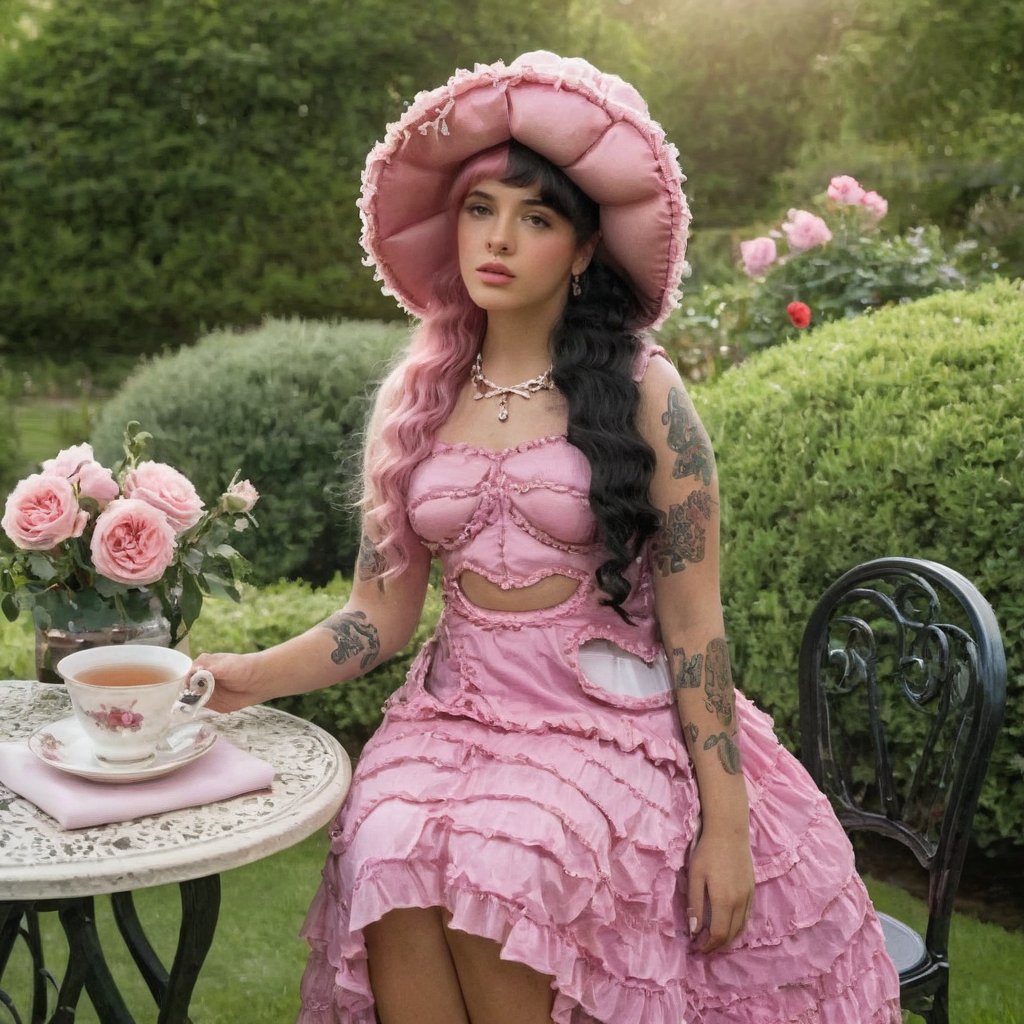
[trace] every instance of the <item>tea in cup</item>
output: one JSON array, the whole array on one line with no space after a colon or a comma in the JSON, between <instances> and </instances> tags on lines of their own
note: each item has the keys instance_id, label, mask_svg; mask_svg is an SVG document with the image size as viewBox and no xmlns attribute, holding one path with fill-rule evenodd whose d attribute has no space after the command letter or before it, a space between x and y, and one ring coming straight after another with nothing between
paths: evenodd
<instances>
[{"instance_id":1,"label":"tea in cup","mask_svg":"<svg viewBox=\"0 0 1024 1024\"><path fill-rule=\"evenodd\" d=\"M139 763L153 758L159 745L180 728L191 723L199 709L206 704L214 690L214 678L208 670L193 671L191 658L176 650L156 646L124 644L91 648L68 655L57 664L57 671L65 681L79 725L91 741L98 761L114 764Z\"/></svg>"}]
</instances>

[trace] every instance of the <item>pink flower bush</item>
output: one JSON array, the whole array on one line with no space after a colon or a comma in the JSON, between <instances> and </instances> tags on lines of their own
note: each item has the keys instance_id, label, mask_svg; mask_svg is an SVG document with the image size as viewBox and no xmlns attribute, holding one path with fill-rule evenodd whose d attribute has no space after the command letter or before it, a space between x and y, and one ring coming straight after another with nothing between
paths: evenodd
<instances>
[{"instance_id":1,"label":"pink flower bush","mask_svg":"<svg viewBox=\"0 0 1024 1024\"><path fill-rule=\"evenodd\" d=\"M174 528L166 515L149 503L138 499L123 498L112 501L97 519L90 545L90 551L96 571L111 580L133 587L145 586L159 581L174 559L176 545Z\"/></svg>"},{"instance_id":2,"label":"pink flower bush","mask_svg":"<svg viewBox=\"0 0 1024 1024\"><path fill-rule=\"evenodd\" d=\"M20 548L30 551L46 551L83 534L89 518L88 513L81 509L72 484L62 475L44 473L32 475L20 482L7 498L4 515L0 523L7 536Z\"/></svg>"},{"instance_id":3,"label":"pink flower bush","mask_svg":"<svg viewBox=\"0 0 1024 1024\"><path fill-rule=\"evenodd\" d=\"M143 501L164 513L176 532L181 533L195 525L202 517L204 505L192 484L183 474L166 464L148 461L139 464L125 476L123 491L125 497Z\"/></svg>"},{"instance_id":4,"label":"pink flower bush","mask_svg":"<svg viewBox=\"0 0 1024 1024\"><path fill-rule=\"evenodd\" d=\"M885 217L888 211L888 205L887 201L875 191L870 191L864 193L860 201L860 206L869 212L875 221L880 220Z\"/></svg>"},{"instance_id":5,"label":"pink flower bush","mask_svg":"<svg viewBox=\"0 0 1024 1024\"><path fill-rule=\"evenodd\" d=\"M259 494L255 487L247 480L233 481L222 497L222 501L226 511L237 514L251 511L259 498Z\"/></svg>"},{"instance_id":6,"label":"pink flower bush","mask_svg":"<svg viewBox=\"0 0 1024 1024\"><path fill-rule=\"evenodd\" d=\"M103 466L95 460L92 446L86 443L62 450L54 459L45 460L42 464L43 472L62 476L78 487L80 496L96 500L101 506L117 497L120 492L111 470Z\"/></svg>"},{"instance_id":7,"label":"pink flower bush","mask_svg":"<svg viewBox=\"0 0 1024 1024\"><path fill-rule=\"evenodd\" d=\"M844 205L860 205L866 192L856 179L848 175L840 175L832 178L827 189L827 197L834 202Z\"/></svg>"},{"instance_id":8,"label":"pink flower bush","mask_svg":"<svg viewBox=\"0 0 1024 1024\"><path fill-rule=\"evenodd\" d=\"M789 209L787 221L780 226L786 236L790 248L795 251L801 252L823 245L831 240L833 236L826 223L821 217L804 210Z\"/></svg>"},{"instance_id":9,"label":"pink flower bush","mask_svg":"<svg viewBox=\"0 0 1024 1024\"><path fill-rule=\"evenodd\" d=\"M757 238L740 242L740 250L745 272L752 277L760 277L768 267L777 260L777 249L775 241L766 235Z\"/></svg>"}]
</instances>

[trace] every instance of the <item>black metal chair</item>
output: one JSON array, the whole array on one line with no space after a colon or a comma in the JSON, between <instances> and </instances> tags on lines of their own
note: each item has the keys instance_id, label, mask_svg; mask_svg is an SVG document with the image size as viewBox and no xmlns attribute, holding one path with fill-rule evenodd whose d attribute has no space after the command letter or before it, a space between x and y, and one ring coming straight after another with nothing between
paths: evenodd
<instances>
[{"instance_id":1,"label":"black metal chair","mask_svg":"<svg viewBox=\"0 0 1024 1024\"><path fill-rule=\"evenodd\" d=\"M911 850L929 876L928 925L923 936L899 920L880 914L887 945L899 973L902 1006L933 1024L948 1024L949 926L980 791L1005 705L1006 667L999 627L989 604L964 576L938 563L910 558L882 558L854 567L828 588L811 613L801 645L799 678L802 760L819 787L829 796L847 833L865 829L895 839Z\"/></svg>"}]
</instances>

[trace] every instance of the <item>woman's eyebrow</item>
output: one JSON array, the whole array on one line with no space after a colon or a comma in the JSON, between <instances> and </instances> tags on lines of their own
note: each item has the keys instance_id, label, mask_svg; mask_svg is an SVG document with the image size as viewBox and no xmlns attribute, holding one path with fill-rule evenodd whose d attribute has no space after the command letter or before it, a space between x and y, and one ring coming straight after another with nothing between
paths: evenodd
<instances>
[{"instance_id":1,"label":"woman's eyebrow","mask_svg":"<svg viewBox=\"0 0 1024 1024\"><path fill-rule=\"evenodd\" d=\"M541 196L526 198L520 201L520 205L531 206L538 206L550 209L554 209ZM467 195L466 199L475 198L479 198L493 202L495 201L495 196L481 189L473 189Z\"/></svg>"}]
</instances>

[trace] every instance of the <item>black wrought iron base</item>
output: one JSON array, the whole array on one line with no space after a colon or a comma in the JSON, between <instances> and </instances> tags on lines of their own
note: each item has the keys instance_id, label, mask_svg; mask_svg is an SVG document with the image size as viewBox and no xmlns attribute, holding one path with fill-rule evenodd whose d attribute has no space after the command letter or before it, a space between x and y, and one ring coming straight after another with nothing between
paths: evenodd
<instances>
[{"instance_id":1,"label":"black wrought iron base","mask_svg":"<svg viewBox=\"0 0 1024 1024\"><path fill-rule=\"evenodd\" d=\"M73 1024L83 988L103 1024L136 1024L109 970L96 927L93 896L73 898L0 903L0 986L15 944L21 938L32 960L31 1008L29 1017L23 1017L9 995L0 987L0 1022L6 1018L13 1024ZM220 879L213 875L179 884L182 911L178 942L171 970L167 972L148 940L137 915L131 892L114 893L110 897L116 925L158 1008L157 1024L189 1024L188 1009L198 976L213 939L220 907ZM39 925L39 913L57 912L68 943L67 968L59 984L45 965Z\"/></svg>"}]
</instances>

